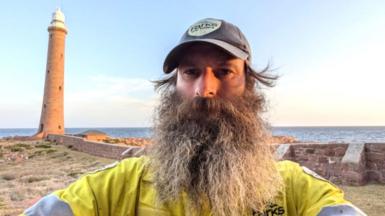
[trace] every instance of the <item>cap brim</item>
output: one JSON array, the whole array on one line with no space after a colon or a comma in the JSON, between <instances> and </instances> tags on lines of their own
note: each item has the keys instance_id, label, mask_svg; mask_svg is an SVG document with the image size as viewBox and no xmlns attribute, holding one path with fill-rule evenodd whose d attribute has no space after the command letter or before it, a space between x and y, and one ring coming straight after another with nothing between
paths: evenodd
<instances>
[{"instance_id":1,"label":"cap brim","mask_svg":"<svg viewBox=\"0 0 385 216\"><path fill-rule=\"evenodd\" d=\"M170 73L171 72L178 66L180 58L181 58L182 51L196 43L207 43L215 45L221 48L226 51L230 54L234 56L243 60L247 60L249 56L246 52L230 44L220 40L212 39L193 39L195 40L188 41L181 43L172 49L169 53L165 59L163 67L163 71L166 73Z\"/></svg>"}]
</instances>

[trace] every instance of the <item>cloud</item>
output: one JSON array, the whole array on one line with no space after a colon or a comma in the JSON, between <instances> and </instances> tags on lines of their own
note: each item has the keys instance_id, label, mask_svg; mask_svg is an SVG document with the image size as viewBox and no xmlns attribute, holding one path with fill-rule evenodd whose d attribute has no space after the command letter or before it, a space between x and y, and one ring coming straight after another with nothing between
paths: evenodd
<instances>
[{"instance_id":1,"label":"cloud","mask_svg":"<svg viewBox=\"0 0 385 216\"><path fill-rule=\"evenodd\" d=\"M154 107L157 101L157 97L153 92L153 86L150 81L142 79L115 77L103 75L99 75L87 78L87 85L83 86L81 90L69 90L65 95L65 113L66 125L72 127L122 127L133 126L131 127L148 126L151 124L151 119Z\"/></svg>"},{"instance_id":2,"label":"cloud","mask_svg":"<svg viewBox=\"0 0 385 216\"><path fill-rule=\"evenodd\" d=\"M102 75L97 75L92 77L82 78L77 77L77 80L72 80L65 84L64 93L64 97L65 127L137 127L150 126L154 107L158 100L158 96L154 93L152 82L143 79L110 76ZM33 93L29 92L15 96L12 100L7 100L0 102L0 128L36 128L39 122L43 96L43 91L38 91ZM26 98L21 101L20 98Z\"/></svg>"}]
</instances>

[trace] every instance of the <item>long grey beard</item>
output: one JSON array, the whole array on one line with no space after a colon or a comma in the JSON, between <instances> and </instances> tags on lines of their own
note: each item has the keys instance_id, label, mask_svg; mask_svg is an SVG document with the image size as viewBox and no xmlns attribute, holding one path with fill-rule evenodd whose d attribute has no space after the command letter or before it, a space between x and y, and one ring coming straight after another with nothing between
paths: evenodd
<instances>
[{"instance_id":1,"label":"long grey beard","mask_svg":"<svg viewBox=\"0 0 385 216\"><path fill-rule=\"evenodd\" d=\"M206 206L215 215L239 215L250 212L262 210L268 202L272 200L281 187L281 178L276 168L271 148L267 141L269 136L266 132L264 122L259 115L264 100L253 92L249 92L236 100L230 101L219 99L212 99L196 98L192 100L183 100L177 93L173 92L168 94L163 94L158 111L158 117L155 122L155 129L154 144L148 149L151 160L150 165L155 175L155 183L158 193L159 202L166 202L178 199L183 191L188 194L190 204L188 209L194 209L199 212Z\"/></svg>"}]
</instances>

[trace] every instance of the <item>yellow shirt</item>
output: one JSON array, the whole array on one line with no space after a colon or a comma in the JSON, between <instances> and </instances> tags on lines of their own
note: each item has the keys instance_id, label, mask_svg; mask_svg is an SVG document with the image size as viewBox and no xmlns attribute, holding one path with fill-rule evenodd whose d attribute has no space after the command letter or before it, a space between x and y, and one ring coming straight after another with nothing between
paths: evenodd
<instances>
[{"instance_id":1,"label":"yellow shirt","mask_svg":"<svg viewBox=\"0 0 385 216\"><path fill-rule=\"evenodd\" d=\"M186 194L182 194L177 201L163 205L156 204L156 192L151 174L148 170L146 164L148 161L148 157L140 157L126 159L109 167L102 170L87 174L64 189L55 192L43 198L33 206L22 214L27 216L46 215L74 216L101 215L121 216L134 215L155 215L159 216L168 215L173 215L177 216L188 215L186 208ZM341 211L346 213L342 215L366 215L357 208L344 199L343 193L339 188L318 176L313 172L300 166L296 163L289 161L276 162L278 169L284 180L285 187L271 204L267 206L264 212L256 212L250 213L250 215L261 216L293 216L304 215L308 216L317 215L340 215ZM209 212L201 212L200 215L210 215Z\"/></svg>"}]
</instances>

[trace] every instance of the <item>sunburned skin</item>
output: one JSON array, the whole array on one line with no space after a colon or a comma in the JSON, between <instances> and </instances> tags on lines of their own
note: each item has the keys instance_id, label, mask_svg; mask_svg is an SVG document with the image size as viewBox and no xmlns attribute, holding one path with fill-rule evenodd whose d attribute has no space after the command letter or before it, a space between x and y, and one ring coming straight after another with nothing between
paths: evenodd
<instances>
[{"instance_id":1,"label":"sunburned skin","mask_svg":"<svg viewBox=\"0 0 385 216\"><path fill-rule=\"evenodd\" d=\"M197 96L204 97L216 97L229 99L240 96L244 93L246 84L244 68L245 62L238 58L231 56L224 51L211 45L201 44L189 48L186 52L187 54L181 60L178 69L176 88L178 92L185 98L191 99Z\"/></svg>"}]
</instances>

